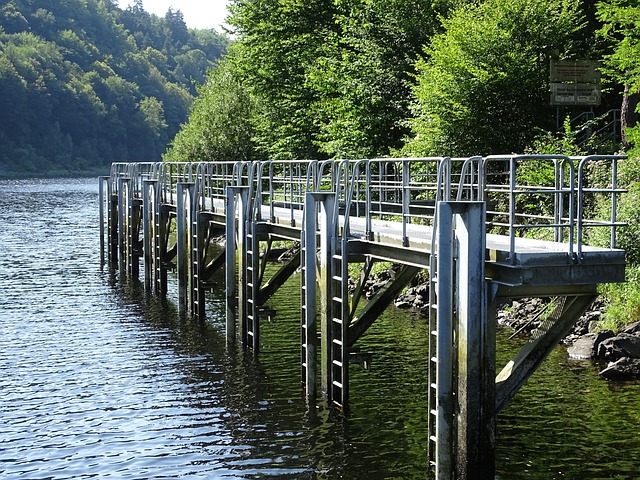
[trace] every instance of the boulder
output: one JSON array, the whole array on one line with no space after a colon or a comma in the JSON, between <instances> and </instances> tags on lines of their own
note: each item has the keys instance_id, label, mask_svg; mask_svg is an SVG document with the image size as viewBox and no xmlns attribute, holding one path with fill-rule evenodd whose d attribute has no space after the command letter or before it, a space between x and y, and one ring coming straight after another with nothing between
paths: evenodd
<instances>
[{"instance_id":1,"label":"boulder","mask_svg":"<svg viewBox=\"0 0 640 480\"><path fill-rule=\"evenodd\" d=\"M606 339L601 342L597 349L597 357L607 360L614 361L624 357L628 357L640 359L640 336L638 336L622 332L615 336Z\"/></svg>"},{"instance_id":2,"label":"boulder","mask_svg":"<svg viewBox=\"0 0 640 480\"><path fill-rule=\"evenodd\" d=\"M580 337L570 346L567 349L568 354L571 359L580 360L591 359L594 355L594 341L597 334L587 334L581 337Z\"/></svg>"},{"instance_id":3,"label":"boulder","mask_svg":"<svg viewBox=\"0 0 640 480\"><path fill-rule=\"evenodd\" d=\"M600 372L600 375L607 379L616 380L623 380L632 379L640 377L640 359L636 358L623 357L615 361L610 363L605 369Z\"/></svg>"},{"instance_id":4,"label":"boulder","mask_svg":"<svg viewBox=\"0 0 640 480\"><path fill-rule=\"evenodd\" d=\"M622 332L624 333L631 334L640 334L640 320L638 320L628 325L627 326Z\"/></svg>"},{"instance_id":5,"label":"boulder","mask_svg":"<svg viewBox=\"0 0 640 480\"><path fill-rule=\"evenodd\" d=\"M597 356L601 343L606 340L615 336L612 330L602 330L594 334L595 336L593 342L593 356Z\"/></svg>"},{"instance_id":6,"label":"boulder","mask_svg":"<svg viewBox=\"0 0 640 480\"><path fill-rule=\"evenodd\" d=\"M400 309L408 309L412 307L412 305L410 302L402 300L396 300L394 303L395 307L399 308Z\"/></svg>"}]
</instances>

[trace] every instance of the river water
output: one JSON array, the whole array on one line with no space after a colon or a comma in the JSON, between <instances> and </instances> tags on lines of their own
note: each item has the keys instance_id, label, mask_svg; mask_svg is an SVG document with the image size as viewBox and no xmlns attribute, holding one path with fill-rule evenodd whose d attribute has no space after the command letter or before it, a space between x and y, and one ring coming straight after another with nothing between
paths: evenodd
<instances>
[{"instance_id":1,"label":"river water","mask_svg":"<svg viewBox=\"0 0 640 480\"><path fill-rule=\"evenodd\" d=\"M179 318L172 303L147 296L138 283L121 281L100 270L97 180L91 179L0 181L0 479L130 478L283 479L384 479L426 478L426 386L427 332L424 320L410 312L389 309L359 343L362 350L375 353L369 371L352 365L351 412L344 419L320 405L309 408L303 398L299 369L299 283L293 278L269 303L279 311L275 322L263 324L263 348L258 360L225 348L223 278L219 280L221 294L210 296L205 324ZM497 468L500 479L640 479L640 384L609 383L596 377L597 369L588 363L567 361L566 351L559 347L498 418ZM504 359L516 347L501 334L499 356Z\"/></svg>"}]
</instances>

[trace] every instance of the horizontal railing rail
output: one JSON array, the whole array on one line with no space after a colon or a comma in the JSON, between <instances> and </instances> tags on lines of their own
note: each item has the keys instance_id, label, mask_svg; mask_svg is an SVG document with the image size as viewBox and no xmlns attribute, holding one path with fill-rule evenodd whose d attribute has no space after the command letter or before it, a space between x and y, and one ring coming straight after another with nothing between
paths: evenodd
<instances>
[{"instance_id":1,"label":"horizontal railing rail","mask_svg":"<svg viewBox=\"0 0 640 480\"><path fill-rule=\"evenodd\" d=\"M110 180L113 194L117 194L118 179L130 178L134 195L141 195L143 180L157 180L159 198L162 203L175 204L178 182L195 183L197 207L202 211L218 209L223 204L228 186L248 187L252 220L271 222L285 220L294 227L303 213L306 192L330 192L336 195L334 215L341 218L340 228L345 236L352 235L350 218L360 218L359 230L364 220L364 231L354 233L373 240L377 221L393 224L405 244L409 241L411 224L435 227L438 201L485 201L487 205L487 232L508 236L510 258L514 260L519 236L559 243L570 257L580 260L586 243L615 249L617 228L623 225L616 216L620 195L626 191L617 184L618 163L627 157L618 155L571 157L559 155L496 155L486 157L453 158L443 157L415 158L386 158L351 160L309 160L291 161L182 163L178 162L148 162L114 163L111 168ZM595 205L607 205L605 210Z\"/></svg>"}]
</instances>

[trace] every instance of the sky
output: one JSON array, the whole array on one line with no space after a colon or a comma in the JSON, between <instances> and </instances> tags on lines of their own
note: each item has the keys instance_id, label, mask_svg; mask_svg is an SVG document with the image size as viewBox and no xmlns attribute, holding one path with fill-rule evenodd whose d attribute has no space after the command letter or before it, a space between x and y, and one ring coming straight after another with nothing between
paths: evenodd
<instances>
[{"instance_id":1,"label":"sky","mask_svg":"<svg viewBox=\"0 0 640 480\"><path fill-rule=\"evenodd\" d=\"M174 10L181 10L187 27L191 28L206 29L215 28L217 32L222 32L220 25L224 23L224 20L227 15L227 6L230 0L143 0L143 6L146 11L157 15L163 17L170 7ZM120 8L125 9L130 5L134 5L134 0L118 0Z\"/></svg>"}]
</instances>

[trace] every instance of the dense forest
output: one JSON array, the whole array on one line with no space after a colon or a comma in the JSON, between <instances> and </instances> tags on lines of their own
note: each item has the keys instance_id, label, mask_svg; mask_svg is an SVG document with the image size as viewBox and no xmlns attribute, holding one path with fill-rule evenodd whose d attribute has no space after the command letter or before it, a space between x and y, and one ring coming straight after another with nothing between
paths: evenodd
<instances>
[{"instance_id":1,"label":"dense forest","mask_svg":"<svg viewBox=\"0 0 640 480\"><path fill-rule=\"evenodd\" d=\"M228 36L211 30L188 29L180 11L169 9L164 17L148 13L140 0L124 11L112 0L4 0L0 6L0 176L73 172L108 171L108 165L115 161L159 161L169 142L187 119L197 85L206 81L206 72L216 65L230 43Z\"/></svg>"},{"instance_id":2,"label":"dense forest","mask_svg":"<svg viewBox=\"0 0 640 480\"><path fill-rule=\"evenodd\" d=\"M562 137L584 131L584 122L606 121L607 112L620 109L638 90L622 74L634 68L615 54L637 35L638 6L630 0L594 2L575 0L327 0L311 2L292 0L231 0L229 21L235 40L223 62L212 70L193 107L189 121L177 136L165 158L174 160L348 158L406 155L468 155L527 151L545 143L562 143ZM554 61L597 61L603 74L600 105L555 106L551 102L550 65ZM611 138L582 138L579 147L604 153L617 149ZM633 109L627 108L623 120L629 123Z\"/></svg>"}]
</instances>

